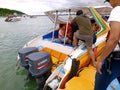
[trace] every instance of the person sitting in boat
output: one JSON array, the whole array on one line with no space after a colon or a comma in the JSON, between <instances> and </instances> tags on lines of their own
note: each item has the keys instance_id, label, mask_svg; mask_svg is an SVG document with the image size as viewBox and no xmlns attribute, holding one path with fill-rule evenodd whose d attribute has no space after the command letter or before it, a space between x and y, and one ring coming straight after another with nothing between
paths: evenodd
<instances>
[{"instance_id":1,"label":"person sitting in boat","mask_svg":"<svg viewBox=\"0 0 120 90\"><path fill-rule=\"evenodd\" d=\"M65 24L60 24L59 27L58 37L59 41L64 42L65 40L65 43L71 43L71 41L68 37L68 36L67 34L65 38L66 28Z\"/></svg>"},{"instance_id":2,"label":"person sitting in boat","mask_svg":"<svg viewBox=\"0 0 120 90\"><path fill-rule=\"evenodd\" d=\"M89 19L91 20L92 27L94 32L95 33L99 31L99 27L96 23L95 19L93 18Z\"/></svg>"},{"instance_id":3,"label":"person sitting in boat","mask_svg":"<svg viewBox=\"0 0 120 90\"><path fill-rule=\"evenodd\" d=\"M72 28L70 23L67 24L69 25L65 24L65 31L66 29L67 27L67 36L71 41L72 39Z\"/></svg>"},{"instance_id":4,"label":"person sitting in boat","mask_svg":"<svg viewBox=\"0 0 120 90\"><path fill-rule=\"evenodd\" d=\"M93 40L93 30L90 19L84 15L82 10L78 10L76 13L76 17L73 19L71 23L76 23L78 26L78 30L74 33L73 40L73 46L76 48L78 44L78 40L81 40L85 42L88 52L89 53L92 60L92 62L93 66L97 65L95 63L95 58L94 53L92 48Z\"/></svg>"},{"instance_id":5,"label":"person sitting in boat","mask_svg":"<svg viewBox=\"0 0 120 90\"><path fill-rule=\"evenodd\" d=\"M91 20L91 24L93 29L94 34L93 35L93 45L96 41L96 37L97 38L96 34L100 29L100 28L96 23L95 19L93 18L89 19Z\"/></svg>"}]
</instances>

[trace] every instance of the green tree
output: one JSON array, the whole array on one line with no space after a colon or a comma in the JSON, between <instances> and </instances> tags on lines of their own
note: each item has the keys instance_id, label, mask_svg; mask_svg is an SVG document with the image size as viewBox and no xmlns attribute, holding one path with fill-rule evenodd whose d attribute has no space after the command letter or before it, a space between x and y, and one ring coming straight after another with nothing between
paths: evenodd
<instances>
[{"instance_id":1,"label":"green tree","mask_svg":"<svg viewBox=\"0 0 120 90\"><path fill-rule=\"evenodd\" d=\"M24 13L16 10L12 10L4 8L0 8L0 16L4 16L13 15L14 13L19 14L26 14Z\"/></svg>"}]
</instances>

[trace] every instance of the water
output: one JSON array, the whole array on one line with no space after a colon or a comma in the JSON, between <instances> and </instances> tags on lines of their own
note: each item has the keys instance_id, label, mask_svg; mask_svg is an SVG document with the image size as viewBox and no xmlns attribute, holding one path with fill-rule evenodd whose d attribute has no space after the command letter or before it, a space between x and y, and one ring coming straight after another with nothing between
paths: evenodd
<instances>
[{"instance_id":1,"label":"water","mask_svg":"<svg viewBox=\"0 0 120 90\"><path fill-rule=\"evenodd\" d=\"M39 35L46 33L51 29L49 28L53 28L53 23L47 18L49 17L43 16L39 16L41 17L33 18L27 18L22 20L18 22L4 22L5 18L1 18L0 16L0 90L34 90L34 89L37 85L35 79L29 82L24 81L25 76L26 78L26 73L24 69L22 67L18 70L15 69L17 61L17 54L19 49L23 47L23 45L29 41L30 40Z\"/></svg>"}]
</instances>

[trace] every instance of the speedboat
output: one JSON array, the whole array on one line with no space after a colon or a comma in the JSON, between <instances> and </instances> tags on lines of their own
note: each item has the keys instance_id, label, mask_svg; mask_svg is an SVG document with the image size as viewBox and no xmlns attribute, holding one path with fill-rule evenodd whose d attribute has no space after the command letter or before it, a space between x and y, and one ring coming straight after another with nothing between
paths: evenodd
<instances>
[{"instance_id":1,"label":"speedboat","mask_svg":"<svg viewBox=\"0 0 120 90\"><path fill-rule=\"evenodd\" d=\"M94 86L94 78L96 70L95 69L90 63L91 60L86 48L86 47L83 41L79 41L79 44L77 48L75 50L74 47L72 45L64 42L59 42L54 39L58 38L58 30L56 30L57 24L61 23L66 22L66 27L68 27L69 22L68 18L67 21L66 21L62 19L62 20L57 16L61 15L57 13L60 11L61 12L65 12L64 16L68 15L68 17L78 10L81 9L89 15L86 15L90 18L94 18L95 21L99 28L96 32L96 41L93 45L94 53L96 58L98 57L105 45L106 44L107 34L109 30L108 24L104 21L100 14L97 12L95 8L91 7L79 7L81 8L76 8L63 10L59 10L47 12L46 11L46 15L55 23L55 28L46 34L38 36L24 45L18 52L18 59L23 67L28 71L28 73L35 77L38 81L40 86L41 85L44 85L43 90L62 90L60 89L67 90L93 90ZM69 12L67 13L67 15L65 11Z\"/></svg>"},{"instance_id":2,"label":"speedboat","mask_svg":"<svg viewBox=\"0 0 120 90\"><path fill-rule=\"evenodd\" d=\"M73 50L71 54L67 57L63 63L54 70L47 80L44 87L44 90L81 90L94 90L94 82L96 70L90 63L90 56L89 56L86 48L84 44L85 43L83 43L79 45L79 47L75 50ZM106 37L109 30L108 24L107 24L99 14L93 7L90 7L85 11L89 10L93 16L95 20L99 26L99 29L96 34L97 38L95 43L93 45L95 57L97 58L101 52L104 47L106 43Z\"/></svg>"},{"instance_id":3,"label":"speedboat","mask_svg":"<svg viewBox=\"0 0 120 90\"><path fill-rule=\"evenodd\" d=\"M16 22L21 20L21 17L16 16L12 15L14 16L9 16L4 20L7 22Z\"/></svg>"}]
</instances>

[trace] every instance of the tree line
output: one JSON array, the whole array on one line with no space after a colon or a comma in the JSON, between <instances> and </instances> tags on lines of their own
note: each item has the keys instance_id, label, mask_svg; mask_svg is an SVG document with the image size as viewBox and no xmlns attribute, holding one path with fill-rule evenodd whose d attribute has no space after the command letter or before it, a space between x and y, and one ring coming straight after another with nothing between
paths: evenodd
<instances>
[{"instance_id":1,"label":"tree line","mask_svg":"<svg viewBox=\"0 0 120 90\"><path fill-rule=\"evenodd\" d=\"M4 8L0 8L0 16L4 16L13 15L16 13L17 14L24 14L24 13L16 10L12 10Z\"/></svg>"}]
</instances>

